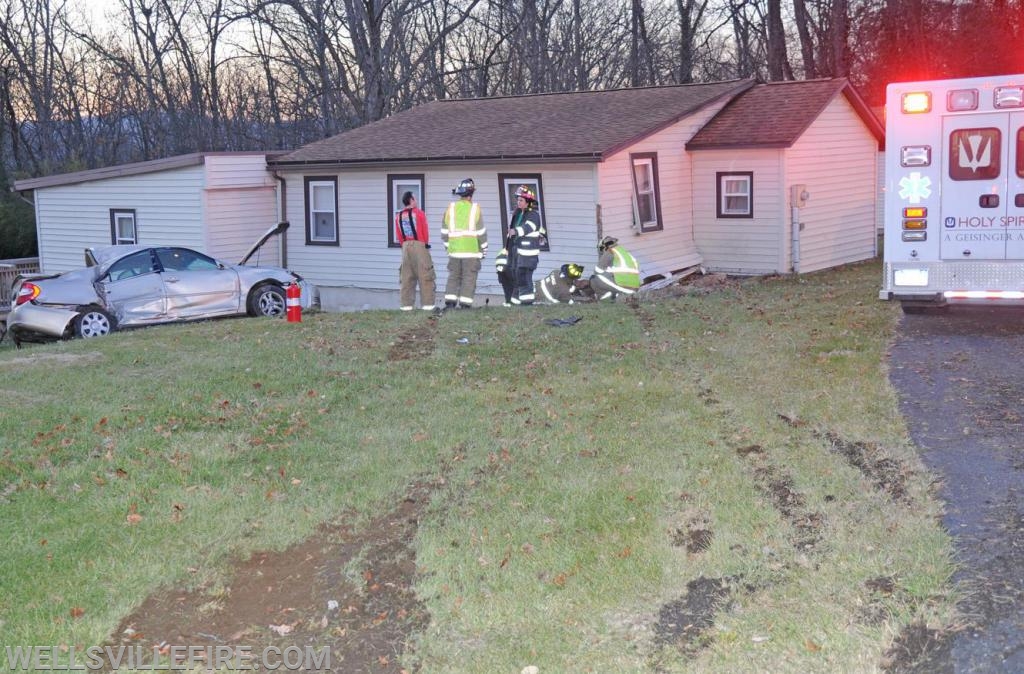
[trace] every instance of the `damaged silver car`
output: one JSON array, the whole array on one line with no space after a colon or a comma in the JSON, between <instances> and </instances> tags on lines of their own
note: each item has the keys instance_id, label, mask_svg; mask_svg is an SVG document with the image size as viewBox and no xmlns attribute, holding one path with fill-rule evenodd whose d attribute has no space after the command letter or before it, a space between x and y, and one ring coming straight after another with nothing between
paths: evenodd
<instances>
[{"instance_id":1,"label":"damaged silver car","mask_svg":"<svg viewBox=\"0 0 1024 674\"><path fill-rule=\"evenodd\" d=\"M288 223L282 222L265 233L238 265L230 265L192 249L173 246L118 245L86 249L86 268L55 275L36 274L20 277L15 281L7 327L15 343L80 337L87 338L102 336L121 328L240 315L261 316L284 316L286 311L286 286L301 283L301 277L283 268L244 265L266 241L287 229Z\"/></svg>"}]
</instances>

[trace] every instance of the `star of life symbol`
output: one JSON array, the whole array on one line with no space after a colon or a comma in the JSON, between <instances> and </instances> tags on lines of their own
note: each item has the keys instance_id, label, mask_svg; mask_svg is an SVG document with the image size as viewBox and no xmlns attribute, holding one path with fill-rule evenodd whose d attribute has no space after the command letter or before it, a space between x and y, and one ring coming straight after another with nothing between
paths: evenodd
<instances>
[{"instance_id":1,"label":"star of life symbol","mask_svg":"<svg viewBox=\"0 0 1024 674\"><path fill-rule=\"evenodd\" d=\"M899 182L901 189L899 193L900 198L906 200L913 204L917 204L931 195L931 180L928 176L923 176L918 172L913 172L907 177L901 178Z\"/></svg>"}]
</instances>

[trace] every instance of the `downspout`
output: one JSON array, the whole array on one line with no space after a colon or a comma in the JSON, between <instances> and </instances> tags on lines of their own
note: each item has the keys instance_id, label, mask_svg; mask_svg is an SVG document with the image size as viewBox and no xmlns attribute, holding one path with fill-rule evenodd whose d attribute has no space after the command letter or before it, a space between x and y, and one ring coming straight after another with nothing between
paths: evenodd
<instances>
[{"instance_id":1,"label":"downspout","mask_svg":"<svg viewBox=\"0 0 1024 674\"><path fill-rule=\"evenodd\" d=\"M278 222L283 222L288 221L287 214L287 181L279 174L277 170L273 170L272 174L279 184L279 188L277 191L277 198ZM288 264L287 259L287 233L283 233L279 240L279 251L281 263L280 267L287 268Z\"/></svg>"},{"instance_id":2,"label":"downspout","mask_svg":"<svg viewBox=\"0 0 1024 674\"><path fill-rule=\"evenodd\" d=\"M792 272L799 275L800 249L800 230L802 226L800 219L800 208L794 204L791 207L791 250Z\"/></svg>"},{"instance_id":3,"label":"downspout","mask_svg":"<svg viewBox=\"0 0 1024 674\"><path fill-rule=\"evenodd\" d=\"M806 202L809 198L809 194L804 184L793 184L790 189L791 221L791 251L792 271L795 275L800 273L800 233L805 225L801 221L801 207L805 206Z\"/></svg>"}]
</instances>

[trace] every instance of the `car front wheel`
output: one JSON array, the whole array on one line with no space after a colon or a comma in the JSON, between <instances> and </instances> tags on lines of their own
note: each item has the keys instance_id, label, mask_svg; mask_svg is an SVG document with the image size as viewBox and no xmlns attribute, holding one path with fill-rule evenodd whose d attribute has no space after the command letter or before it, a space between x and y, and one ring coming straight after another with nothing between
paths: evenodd
<instances>
[{"instance_id":1,"label":"car front wheel","mask_svg":"<svg viewBox=\"0 0 1024 674\"><path fill-rule=\"evenodd\" d=\"M265 284L254 290L250 296L248 306L248 313L253 316L263 316L276 317L284 315L286 308L286 296L282 287L274 284Z\"/></svg>"},{"instance_id":2,"label":"car front wheel","mask_svg":"<svg viewBox=\"0 0 1024 674\"><path fill-rule=\"evenodd\" d=\"M74 329L76 335L83 338L88 338L104 336L109 334L114 331L115 327L114 321L110 314L103 310L97 307L89 307L80 312L75 320Z\"/></svg>"}]
</instances>

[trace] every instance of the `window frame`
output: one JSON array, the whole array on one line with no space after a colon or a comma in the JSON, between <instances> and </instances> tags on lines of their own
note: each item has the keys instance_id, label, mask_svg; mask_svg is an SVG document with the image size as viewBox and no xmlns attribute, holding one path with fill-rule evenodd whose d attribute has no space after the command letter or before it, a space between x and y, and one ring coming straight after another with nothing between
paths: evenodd
<instances>
[{"instance_id":1,"label":"window frame","mask_svg":"<svg viewBox=\"0 0 1024 674\"><path fill-rule=\"evenodd\" d=\"M387 229L388 248L400 248L401 244L396 241L395 232L395 217L404 207L401 203L401 195L397 189L397 185L418 182L420 194L417 198L418 207L425 212L426 208L425 193L425 174L388 174L388 212L390 216Z\"/></svg>"},{"instance_id":2,"label":"window frame","mask_svg":"<svg viewBox=\"0 0 1024 674\"><path fill-rule=\"evenodd\" d=\"M996 127L980 127L978 128L961 128L952 130L949 135L947 175L951 180L959 182L990 181L999 179L1002 175L1002 143L1003 129ZM972 132L982 132L988 137L988 150L996 155L994 159L985 170L980 173L978 171L954 166L954 157L958 155L957 140L965 137Z\"/></svg>"},{"instance_id":3,"label":"window frame","mask_svg":"<svg viewBox=\"0 0 1024 674\"><path fill-rule=\"evenodd\" d=\"M138 244L138 228L137 213L136 209L118 208L110 208L109 213L111 232L111 245L133 245ZM117 221L119 216L124 216L131 215L133 236L132 240L125 240L118 236Z\"/></svg>"},{"instance_id":4,"label":"window frame","mask_svg":"<svg viewBox=\"0 0 1024 674\"><path fill-rule=\"evenodd\" d=\"M753 171L729 171L725 172L716 172L716 217L720 219L752 219L754 215L754 196ZM748 205L746 212L734 212L726 211L724 200L731 196L739 196L739 193L725 193L725 181L737 178L746 178L748 187L746 194Z\"/></svg>"},{"instance_id":5,"label":"window frame","mask_svg":"<svg viewBox=\"0 0 1024 674\"><path fill-rule=\"evenodd\" d=\"M544 211L544 201L542 179L542 173L498 173L498 183L500 202L502 242L503 246L507 236L511 215L516 208L515 190L522 184L533 185L537 198L537 210L541 223L548 231L546 243L539 248L543 251L550 251L551 232Z\"/></svg>"},{"instance_id":6,"label":"window frame","mask_svg":"<svg viewBox=\"0 0 1024 674\"><path fill-rule=\"evenodd\" d=\"M660 196L660 183L656 152L647 152L643 153L633 153L629 155L630 163L629 168L632 187L632 196L633 212L635 227L639 233L647 232L660 231L664 229ZM636 168L638 164L649 163L653 185L651 191L642 193L653 195L654 219L643 223L640 219L640 210L639 206L641 191L636 179Z\"/></svg>"},{"instance_id":7,"label":"window frame","mask_svg":"<svg viewBox=\"0 0 1024 674\"><path fill-rule=\"evenodd\" d=\"M339 225L339 211L338 176L305 176L304 180L305 233L306 245L313 246L340 246ZM330 184L334 193L334 235L332 239L313 239L314 226L312 204L313 206L313 187Z\"/></svg>"}]
</instances>

